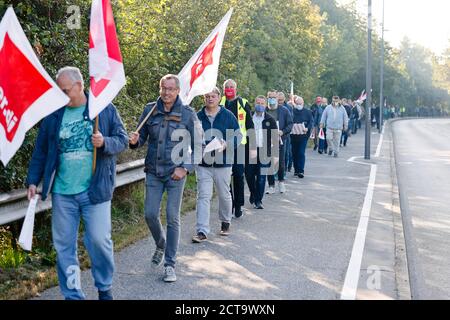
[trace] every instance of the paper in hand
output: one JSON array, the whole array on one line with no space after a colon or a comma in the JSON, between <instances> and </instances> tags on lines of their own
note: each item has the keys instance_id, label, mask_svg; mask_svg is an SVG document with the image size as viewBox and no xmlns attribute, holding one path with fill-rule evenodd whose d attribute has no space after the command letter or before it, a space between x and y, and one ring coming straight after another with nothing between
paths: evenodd
<instances>
[{"instance_id":1,"label":"paper in hand","mask_svg":"<svg viewBox=\"0 0 450 320\"><path fill-rule=\"evenodd\" d=\"M212 151L222 149L223 145L221 141L216 136L211 142L207 144L204 150L204 154L208 153Z\"/></svg>"},{"instance_id":2,"label":"paper in hand","mask_svg":"<svg viewBox=\"0 0 450 320\"><path fill-rule=\"evenodd\" d=\"M26 214L22 228L18 243L23 249L27 251L31 251L32 245L33 234L35 214L37 202L39 198L39 195L35 195L30 201Z\"/></svg>"}]
</instances>

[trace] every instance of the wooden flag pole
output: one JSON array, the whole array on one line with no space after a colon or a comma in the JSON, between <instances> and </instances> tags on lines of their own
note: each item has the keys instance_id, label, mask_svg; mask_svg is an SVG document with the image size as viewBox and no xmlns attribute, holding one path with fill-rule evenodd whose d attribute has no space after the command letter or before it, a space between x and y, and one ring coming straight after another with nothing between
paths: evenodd
<instances>
[{"instance_id":1,"label":"wooden flag pole","mask_svg":"<svg viewBox=\"0 0 450 320\"><path fill-rule=\"evenodd\" d=\"M95 148L94 146L93 155L93 167L92 171L94 175L96 168L97 149L96 146ZM95 122L94 131L94 133L98 133L99 120L97 115Z\"/></svg>"},{"instance_id":2,"label":"wooden flag pole","mask_svg":"<svg viewBox=\"0 0 450 320\"><path fill-rule=\"evenodd\" d=\"M154 111L155 107L156 109L157 104L155 104L151 110L146 116L143 120L139 125L135 132L138 133L143 126L147 121L151 115Z\"/></svg>"}]
</instances>

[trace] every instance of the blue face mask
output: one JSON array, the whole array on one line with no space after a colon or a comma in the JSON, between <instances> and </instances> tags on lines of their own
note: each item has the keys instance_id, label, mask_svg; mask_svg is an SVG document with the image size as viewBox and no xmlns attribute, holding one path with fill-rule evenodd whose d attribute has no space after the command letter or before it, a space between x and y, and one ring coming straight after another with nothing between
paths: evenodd
<instances>
[{"instance_id":1,"label":"blue face mask","mask_svg":"<svg viewBox=\"0 0 450 320\"><path fill-rule=\"evenodd\" d=\"M265 112L265 106L261 105L255 105L255 111L261 113Z\"/></svg>"},{"instance_id":2,"label":"blue face mask","mask_svg":"<svg viewBox=\"0 0 450 320\"><path fill-rule=\"evenodd\" d=\"M278 104L278 102L276 98L268 98L268 104L271 106L277 106Z\"/></svg>"}]
</instances>

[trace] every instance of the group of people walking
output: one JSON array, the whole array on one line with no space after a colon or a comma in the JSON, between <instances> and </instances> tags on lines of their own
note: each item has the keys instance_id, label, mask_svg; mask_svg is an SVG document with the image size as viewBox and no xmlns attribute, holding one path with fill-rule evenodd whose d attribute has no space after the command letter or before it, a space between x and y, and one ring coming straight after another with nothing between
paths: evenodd
<instances>
[{"instance_id":1,"label":"group of people walking","mask_svg":"<svg viewBox=\"0 0 450 320\"><path fill-rule=\"evenodd\" d=\"M192 242L197 243L207 240L211 232L210 213L214 186L218 196L220 235L229 236L233 217L238 219L243 215L245 181L250 192L249 202L257 209L264 209L263 200L265 193L274 194L277 179L279 193L286 193L286 171L294 170L294 177L305 178L306 147L311 139L314 143L314 150L337 157L341 143L346 146L348 136L341 137L349 127L355 132L361 117L356 104L334 97L328 106L326 98L317 97L312 108L306 108L302 97L291 95L287 102L284 93L272 90L255 98L253 111L248 100L237 95L237 83L230 78L223 83L223 97L220 89L216 87L204 96L204 106L197 112L179 99L180 83L176 75L168 74L161 78L158 100L146 105L140 118L138 131L127 134L116 108L111 104L100 113L98 131L89 117L89 104L81 74L77 67L64 67L57 73L56 80L59 86L70 98L69 104L45 118L41 124L27 177L28 195L30 199L36 195L39 183L43 180L41 196L43 201L52 193L52 229L54 245L57 253L57 268L61 291L66 299L85 299L81 287L77 248L78 230L81 218L85 227L84 241L92 262L92 272L100 299L112 299L112 282L114 270L113 247L111 235L111 203L115 180L116 156L128 147L134 149L146 146L145 171L145 219L156 246L150 263L155 267L164 264L163 281L176 282L175 266L180 234L180 214L183 192L187 175L195 172L197 184L196 224ZM162 226L160 217L162 195L167 192L166 231ZM93 149L98 153L94 162Z\"/></svg>"}]
</instances>

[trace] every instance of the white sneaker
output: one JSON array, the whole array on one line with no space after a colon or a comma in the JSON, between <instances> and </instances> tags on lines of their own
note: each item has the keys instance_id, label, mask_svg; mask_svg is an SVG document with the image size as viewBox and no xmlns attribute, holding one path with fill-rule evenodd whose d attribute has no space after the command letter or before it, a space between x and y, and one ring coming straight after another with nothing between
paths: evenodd
<instances>
[{"instance_id":1,"label":"white sneaker","mask_svg":"<svg viewBox=\"0 0 450 320\"><path fill-rule=\"evenodd\" d=\"M175 282L177 278L176 279L175 269L173 267L169 266L166 266L164 270L164 279L163 277L164 282Z\"/></svg>"},{"instance_id":2,"label":"white sneaker","mask_svg":"<svg viewBox=\"0 0 450 320\"><path fill-rule=\"evenodd\" d=\"M285 183L283 182L279 182L279 192L282 193L286 192L286 190Z\"/></svg>"},{"instance_id":3,"label":"white sneaker","mask_svg":"<svg viewBox=\"0 0 450 320\"><path fill-rule=\"evenodd\" d=\"M275 192L275 187L273 186L269 186L268 191L267 189L266 194L274 194Z\"/></svg>"}]
</instances>

